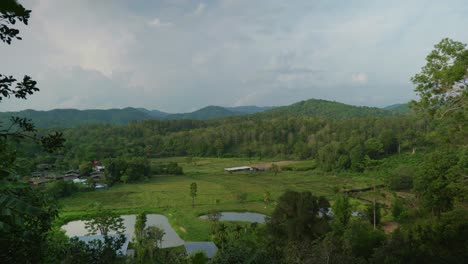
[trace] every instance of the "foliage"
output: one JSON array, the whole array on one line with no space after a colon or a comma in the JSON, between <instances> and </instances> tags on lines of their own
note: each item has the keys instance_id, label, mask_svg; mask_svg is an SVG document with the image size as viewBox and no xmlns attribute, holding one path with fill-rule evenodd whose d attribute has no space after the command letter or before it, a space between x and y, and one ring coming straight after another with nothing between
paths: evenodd
<instances>
[{"instance_id":1,"label":"foliage","mask_svg":"<svg viewBox=\"0 0 468 264\"><path fill-rule=\"evenodd\" d=\"M400 221L404 220L407 216L407 210L406 206L405 201L403 198L396 196L395 199L394 203L392 205L392 210L391 208L392 215L395 220Z\"/></svg>"},{"instance_id":2,"label":"foliage","mask_svg":"<svg viewBox=\"0 0 468 264\"><path fill-rule=\"evenodd\" d=\"M43 250L46 246L46 234L51 229L53 220L58 214L58 208L51 198L45 193L27 186L20 185L12 187L2 187L2 194L0 198L0 203L2 210L0 217L0 246L2 249L0 252L0 260L6 263L38 263L43 256Z\"/></svg>"},{"instance_id":3,"label":"foliage","mask_svg":"<svg viewBox=\"0 0 468 264\"><path fill-rule=\"evenodd\" d=\"M81 177L82 176L88 176L93 170L93 165L91 161L87 161L80 164L79 169Z\"/></svg>"},{"instance_id":4,"label":"foliage","mask_svg":"<svg viewBox=\"0 0 468 264\"><path fill-rule=\"evenodd\" d=\"M426 65L422 68L421 73L416 74L411 80L416 86L415 91L420 96L420 100L412 103L416 108L423 110L434 116L443 117L446 115L453 115L462 114L467 110L468 90L467 78L468 70L468 50L466 44L446 38L435 45L435 49L426 57Z\"/></svg>"},{"instance_id":5,"label":"foliage","mask_svg":"<svg viewBox=\"0 0 468 264\"><path fill-rule=\"evenodd\" d=\"M197 195L197 183L193 182L192 184L191 182L190 189L190 196L192 199L192 208L196 207L195 206L195 198Z\"/></svg>"},{"instance_id":6,"label":"foliage","mask_svg":"<svg viewBox=\"0 0 468 264\"><path fill-rule=\"evenodd\" d=\"M335 194L334 202L332 207L333 213L333 219L332 226L334 231L340 233L345 229L349 222L351 217L352 210L350 202L348 196L343 194L337 194L336 196Z\"/></svg>"},{"instance_id":7,"label":"foliage","mask_svg":"<svg viewBox=\"0 0 468 264\"><path fill-rule=\"evenodd\" d=\"M310 192L304 192L286 191L279 199L276 207L273 213L267 222L267 228L270 234L279 239L287 241L288 240L296 241L307 240L312 240L326 233L328 229L328 224L325 216L320 218L318 214L320 208L327 207L328 203L326 199L322 197L316 197Z\"/></svg>"},{"instance_id":8,"label":"foliage","mask_svg":"<svg viewBox=\"0 0 468 264\"><path fill-rule=\"evenodd\" d=\"M95 203L92 208L96 210L94 214L91 219L85 222L85 227L90 234L95 234L98 232L103 235L108 235L112 231L117 232L115 233L121 234L126 230L123 223L123 219L119 216L115 214L110 210L103 208L101 204Z\"/></svg>"},{"instance_id":9,"label":"foliage","mask_svg":"<svg viewBox=\"0 0 468 264\"><path fill-rule=\"evenodd\" d=\"M367 204L365 212L367 220L372 224L374 224L374 219L375 221L375 225L379 225L381 221L382 215L381 208L382 210L382 205L383 204L375 202L375 207L374 209L374 204ZM374 215L374 211L375 213L375 218Z\"/></svg>"},{"instance_id":10,"label":"foliage","mask_svg":"<svg viewBox=\"0 0 468 264\"><path fill-rule=\"evenodd\" d=\"M61 181L56 181L49 185L48 188L48 192L52 195L57 198L62 198L67 197L71 195L79 190L79 187L71 181L65 181L59 180Z\"/></svg>"},{"instance_id":11,"label":"foliage","mask_svg":"<svg viewBox=\"0 0 468 264\"><path fill-rule=\"evenodd\" d=\"M374 251L374 248L378 248L385 240L385 235L382 231L373 229L372 225L366 223L356 222L352 222L348 228L345 231L343 235L343 239L346 247L350 248L351 253L356 257L361 257L367 259L371 257Z\"/></svg>"},{"instance_id":12,"label":"foliage","mask_svg":"<svg viewBox=\"0 0 468 264\"><path fill-rule=\"evenodd\" d=\"M457 210L447 213L442 213L439 218L431 217L420 219L414 223L406 226L405 228L398 229L384 245L376 250L373 259L373 263L397 264L410 263L408 264L425 263L465 263L468 256L468 242L466 238L468 235L468 216L466 210Z\"/></svg>"},{"instance_id":13,"label":"foliage","mask_svg":"<svg viewBox=\"0 0 468 264\"><path fill-rule=\"evenodd\" d=\"M454 169L458 162L458 156L452 151L446 151L438 150L428 155L424 161L420 175L415 179L414 188L420 198L423 208L436 215L452 209L456 196L457 198L456 188L451 183L451 178L456 177Z\"/></svg>"},{"instance_id":14,"label":"foliage","mask_svg":"<svg viewBox=\"0 0 468 264\"><path fill-rule=\"evenodd\" d=\"M389 189L393 191L410 190L413 188L413 180L416 168L406 165L399 165L398 167L391 171L389 176L386 180L386 185Z\"/></svg>"},{"instance_id":15,"label":"foliage","mask_svg":"<svg viewBox=\"0 0 468 264\"><path fill-rule=\"evenodd\" d=\"M273 163L272 162L270 169L274 174L276 176L280 171L281 173L281 169L280 168L277 164Z\"/></svg>"}]
</instances>

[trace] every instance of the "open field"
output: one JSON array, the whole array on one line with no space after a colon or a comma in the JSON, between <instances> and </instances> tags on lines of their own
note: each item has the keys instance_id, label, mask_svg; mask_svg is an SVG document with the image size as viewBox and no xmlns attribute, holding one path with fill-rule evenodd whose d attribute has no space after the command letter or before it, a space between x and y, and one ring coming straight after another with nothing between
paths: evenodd
<instances>
[{"instance_id":1,"label":"open field","mask_svg":"<svg viewBox=\"0 0 468 264\"><path fill-rule=\"evenodd\" d=\"M332 173L325 173L318 170L300 171L283 171L275 175L271 172L247 172L225 173L223 168L258 163L259 161L250 162L246 159L236 159L196 158L189 165L184 157L152 161L177 161L184 169L185 175L177 176L154 176L146 182L116 185L107 190L100 190L92 192L76 193L71 197L62 199L61 219L68 220L84 217L88 212L89 205L94 202L101 202L105 208L112 209L119 213L137 213L141 212L154 213L160 213L166 215L174 228L185 241L209 240L209 225L206 220L198 219L199 215L204 214L213 209L221 211L249 211L270 214L274 208L275 203L268 205L263 201L265 192L269 192L274 201L287 189L302 191L308 190L317 195L321 195L331 198L336 188L344 189L370 187L374 180L368 176L360 174L350 176L346 175L336 175ZM192 209L189 191L191 182L196 182L198 186L198 194L195 201L196 206ZM236 196L241 193L247 193L247 199L241 203ZM357 206L361 203L354 199Z\"/></svg>"}]
</instances>

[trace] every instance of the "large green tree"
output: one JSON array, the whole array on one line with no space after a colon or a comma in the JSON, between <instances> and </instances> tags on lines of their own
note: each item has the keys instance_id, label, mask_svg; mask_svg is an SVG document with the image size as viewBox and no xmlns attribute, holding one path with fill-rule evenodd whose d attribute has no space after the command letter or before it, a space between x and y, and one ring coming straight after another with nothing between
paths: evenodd
<instances>
[{"instance_id":1,"label":"large green tree","mask_svg":"<svg viewBox=\"0 0 468 264\"><path fill-rule=\"evenodd\" d=\"M461 114L466 116L467 105L468 101L468 50L466 44L446 38L435 45L435 49L426 57L426 65L422 68L421 72L417 74L411 79L416 86L415 91L420 97L419 101L413 102L417 109L423 110L434 116L441 117L448 115L454 115Z\"/></svg>"},{"instance_id":2,"label":"large green tree","mask_svg":"<svg viewBox=\"0 0 468 264\"><path fill-rule=\"evenodd\" d=\"M17 152L17 143L30 140L41 145L45 151L52 151L63 146L64 141L61 132L48 135L39 135L32 121L25 118L11 117L8 123L0 123L0 248L0 260L9 263L37 263L41 260L46 244L46 233L51 227L53 219L57 216L58 211L54 202L44 193L33 189L23 182L19 181L18 168L22 167L16 158ZM0 41L10 45L12 41L22 39L19 35L19 30L15 28L17 21L27 25L31 12L14 0L2 0L0 4ZM0 103L5 99L12 97L19 99L24 99L40 90L30 76L25 76L19 81L12 76L0 74Z\"/></svg>"}]
</instances>

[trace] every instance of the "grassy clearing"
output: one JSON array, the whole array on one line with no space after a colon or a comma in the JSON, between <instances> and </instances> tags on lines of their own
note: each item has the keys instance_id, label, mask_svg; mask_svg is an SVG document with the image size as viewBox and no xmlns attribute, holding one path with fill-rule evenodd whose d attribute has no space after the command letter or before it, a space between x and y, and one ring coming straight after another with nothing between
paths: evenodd
<instances>
[{"instance_id":1,"label":"grassy clearing","mask_svg":"<svg viewBox=\"0 0 468 264\"><path fill-rule=\"evenodd\" d=\"M344 189L369 187L374 181L368 175L360 174L350 176L343 174L337 175L316 170L308 171L284 171L275 176L272 172L250 172L224 173L223 168L228 167L252 164L259 161L231 158L227 159L205 158L196 158L190 164L186 162L186 158L170 158L172 159L156 160L152 162L171 161L177 161L184 169L185 175L179 176L154 176L146 182L141 183L116 185L109 189L75 194L71 197L62 200L61 217L66 220L77 219L93 212L88 211L90 203L99 202L105 207L114 210L118 213L137 213L141 212L165 214L174 228L184 240L190 241L203 240L209 240L210 226L206 220L198 219L198 216L206 213L213 209L224 211L249 211L270 214L274 208L275 204L266 205L263 201L265 192L269 192L274 201L286 190L309 191L317 195L321 195L331 198L336 188ZM198 186L198 194L196 198L196 207L192 208L189 193L189 187L192 182L196 182ZM247 193L246 201L240 202L236 195L240 193Z\"/></svg>"}]
</instances>

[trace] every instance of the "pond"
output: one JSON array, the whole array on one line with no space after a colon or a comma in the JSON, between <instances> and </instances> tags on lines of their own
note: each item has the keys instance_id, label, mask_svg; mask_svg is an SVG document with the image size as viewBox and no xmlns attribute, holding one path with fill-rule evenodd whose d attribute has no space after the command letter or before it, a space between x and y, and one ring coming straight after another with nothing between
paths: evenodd
<instances>
[{"instance_id":1,"label":"pond","mask_svg":"<svg viewBox=\"0 0 468 264\"><path fill-rule=\"evenodd\" d=\"M164 230L165 234L162 243L162 247L165 248L171 247L180 246L184 244L184 240L182 240L172 227L169 222L166 216L162 215L154 214L147 214L147 219L146 226L156 226ZM71 237L76 236L85 236L89 234L85 227L85 221L78 220L76 221L72 221L62 226L65 231L67 236ZM134 233L134 227L136 220L136 215L121 215L124 221L125 231L124 233L130 235L130 238L132 238Z\"/></svg>"},{"instance_id":2,"label":"pond","mask_svg":"<svg viewBox=\"0 0 468 264\"><path fill-rule=\"evenodd\" d=\"M250 212L221 212L220 222L221 221L236 221L249 222L253 223L254 222L261 223L265 223L265 219L266 215L258 213ZM199 217L203 219L208 219L208 215L203 215Z\"/></svg>"}]
</instances>

